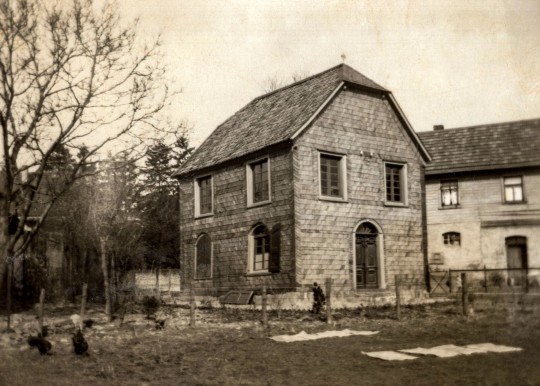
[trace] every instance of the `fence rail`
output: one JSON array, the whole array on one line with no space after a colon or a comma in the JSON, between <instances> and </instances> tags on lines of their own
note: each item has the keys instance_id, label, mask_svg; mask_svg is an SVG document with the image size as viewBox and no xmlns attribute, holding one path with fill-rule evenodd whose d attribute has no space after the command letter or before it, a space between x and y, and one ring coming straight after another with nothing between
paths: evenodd
<instances>
[{"instance_id":1,"label":"fence rail","mask_svg":"<svg viewBox=\"0 0 540 386\"><path fill-rule=\"evenodd\" d=\"M477 269L450 269L448 272L448 285L449 293L454 293L459 292L462 286L461 279L461 273L466 273L470 292L498 292L519 292L540 291L540 268L533 267L529 268L489 268L485 267Z\"/></svg>"}]
</instances>

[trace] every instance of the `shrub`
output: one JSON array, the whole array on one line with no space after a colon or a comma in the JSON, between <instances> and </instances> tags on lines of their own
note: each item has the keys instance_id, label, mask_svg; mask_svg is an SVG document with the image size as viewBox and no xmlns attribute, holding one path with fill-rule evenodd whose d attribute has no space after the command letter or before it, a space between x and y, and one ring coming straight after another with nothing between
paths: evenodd
<instances>
[{"instance_id":1,"label":"shrub","mask_svg":"<svg viewBox=\"0 0 540 386\"><path fill-rule=\"evenodd\" d=\"M502 287L505 281L505 280L504 276L500 273L499 272L495 272L490 275L490 279L493 284L498 287Z\"/></svg>"},{"instance_id":2,"label":"shrub","mask_svg":"<svg viewBox=\"0 0 540 386\"><path fill-rule=\"evenodd\" d=\"M154 296L144 296L142 303L144 311L145 314L147 319L149 319L159 310L160 304L158 299Z\"/></svg>"}]
</instances>

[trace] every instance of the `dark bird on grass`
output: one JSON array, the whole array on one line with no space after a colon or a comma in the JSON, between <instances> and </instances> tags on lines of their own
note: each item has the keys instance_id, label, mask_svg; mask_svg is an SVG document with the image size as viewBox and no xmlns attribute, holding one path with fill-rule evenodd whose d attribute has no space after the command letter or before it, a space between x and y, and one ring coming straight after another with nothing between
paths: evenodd
<instances>
[{"instance_id":1,"label":"dark bird on grass","mask_svg":"<svg viewBox=\"0 0 540 386\"><path fill-rule=\"evenodd\" d=\"M44 355L49 353L49 352L52 348L52 344L48 341L39 333L37 336L29 336L28 339L28 344L32 347L37 347L41 355Z\"/></svg>"},{"instance_id":2,"label":"dark bird on grass","mask_svg":"<svg viewBox=\"0 0 540 386\"><path fill-rule=\"evenodd\" d=\"M84 320L83 323L87 328L92 328L92 327L94 323L95 322L91 319L86 319L88 320Z\"/></svg>"},{"instance_id":3,"label":"dark bird on grass","mask_svg":"<svg viewBox=\"0 0 540 386\"><path fill-rule=\"evenodd\" d=\"M164 328L166 320L164 319L156 319L155 322L155 326L157 330L160 330Z\"/></svg>"},{"instance_id":4,"label":"dark bird on grass","mask_svg":"<svg viewBox=\"0 0 540 386\"><path fill-rule=\"evenodd\" d=\"M79 330L72 336L72 340L75 354L80 355L82 355L86 353L88 349L88 344L84 337L84 336L81 330Z\"/></svg>"}]
</instances>

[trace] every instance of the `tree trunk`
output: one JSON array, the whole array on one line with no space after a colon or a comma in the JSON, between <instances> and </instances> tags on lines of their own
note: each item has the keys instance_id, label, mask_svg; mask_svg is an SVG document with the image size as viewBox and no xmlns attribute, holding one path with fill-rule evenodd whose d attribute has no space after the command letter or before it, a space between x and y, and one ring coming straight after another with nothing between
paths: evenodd
<instances>
[{"instance_id":1,"label":"tree trunk","mask_svg":"<svg viewBox=\"0 0 540 386\"><path fill-rule=\"evenodd\" d=\"M108 322L112 321L111 297L110 286L110 282L109 277L107 256L106 243L106 239L100 239L100 243L101 265L104 283L105 307L105 314L106 312Z\"/></svg>"},{"instance_id":2,"label":"tree trunk","mask_svg":"<svg viewBox=\"0 0 540 386\"><path fill-rule=\"evenodd\" d=\"M8 230L9 224L9 204L5 196L3 186L0 186L0 305L7 304L7 291L6 280L8 263L10 254L8 250L9 238ZM0 166L0 183L2 179L2 171Z\"/></svg>"}]
</instances>

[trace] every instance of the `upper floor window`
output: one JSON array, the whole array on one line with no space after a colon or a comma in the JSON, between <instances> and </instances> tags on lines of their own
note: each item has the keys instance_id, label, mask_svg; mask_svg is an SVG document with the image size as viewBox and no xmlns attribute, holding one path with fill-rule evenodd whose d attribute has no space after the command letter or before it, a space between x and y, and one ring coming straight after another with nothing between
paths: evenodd
<instances>
[{"instance_id":1,"label":"upper floor window","mask_svg":"<svg viewBox=\"0 0 540 386\"><path fill-rule=\"evenodd\" d=\"M443 180L440 187L441 191L441 207L455 207L459 204L458 191L458 180Z\"/></svg>"},{"instance_id":2,"label":"upper floor window","mask_svg":"<svg viewBox=\"0 0 540 386\"><path fill-rule=\"evenodd\" d=\"M206 176L195 179L195 216L202 216L209 215L213 214L213 196L212 192L213 188L213 183L212 176Z\"/></svg>"},{"instance_id":3,"label":"upper floor window","mask_svg":"<svg viewBox=\"0 0 540 386\"><path fill-rule=\"evenodd\" d=\"M461 242L460 233L456 232L448 232L443 234L443 241L445 245L451 245L460 246Z\"/></svg>"},{"instance_id":4,"label":"upper floor window","mask_svg":"<svg viewBox=\"0 0 540 386\"><path fill-rule=\"evenodd\" d=\"M325 153L320 153L320 157L319 161L320 167L320 196L326 198L333 198L345 200L347 199L346 194L346 161L345 156Z\"/></svg>"},{"instance_id":5,"label":"upper floor window","mask_svg":"<svg viewBox=\"0 0 540 386\"><path fill-rule=\"evenodd\" d=\"M523 184L522 177L520 176L518 177L504 177L504 202L510 203L517 202L524 202L523 189Z\"/></svg>"},{"instance_id":6,"label":"upper floor window","mask_svg":"<svg viewBox=\"0 0 540 386\"><path fill-rule=\"evenodd\" d=\"M248 198L248 205L251 205L269 202L270 200L270 176L269 159L267 158L252 163L247 166L247 176Z\"/></svg>"},{"instance_id":7,"label":"upper floor window","mask_svg":"<svg viewBox=\"0 0 540 386\"><path fill-rule=\"evenodd\" d=\"M407 201L407 181L406 164L390 163L385 163L385 170L386 192L385 200L387 204L399 204L406 205Z\"/></svg>"}]
</instances>

